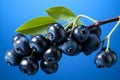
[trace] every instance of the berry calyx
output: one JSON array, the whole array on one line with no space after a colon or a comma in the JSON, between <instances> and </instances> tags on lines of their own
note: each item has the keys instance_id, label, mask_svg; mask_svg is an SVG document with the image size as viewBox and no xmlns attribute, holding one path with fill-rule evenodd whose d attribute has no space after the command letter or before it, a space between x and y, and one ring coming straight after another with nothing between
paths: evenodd
<instances>
[{"instance_id":1,"label":"berry calyx","mask_svg":"<svg viewBox=\"0 0 120 80\"><path fill-rule=\"evenodd\" d=\"M110 68L108 67L112 66L112 58L110 54L110 53L103 51L101 51L96 55L95 60L95 64L96 64L98 68L103 68L101 67L105 68L104 67Z\"/></svg>"},{"instance_id":2,"label":"berry calyx","mask_svg":"<svg viewBox=\"0 0 120 80\"><path fill-rule=\"evenodd\" d=\"M40 53L45 51L50 45L49 41L42 35L36 35L32 37L29 41L30 48L35 52Z\"/></svg>"},{"instance_id":3,"label":"berry calyx","mask_svg":"<svg viewBox=\"0 0 120 80\"><path fill-rule=\"evenodd\" d=\"M70 56L74 56L80 53L81 52L82 46L75 41L71 38L68 38L60 47L60 48L64 53L65 54Z\"/></svg>"},{"instance_id":4,"label":"berry calyx","mask_svg":"<svg viewBox=\"0 0 120 80\"><path fill-rule=\"evenodd\" d=\"M21 61L19 65L19 68L21 72L27 75L32 75L36 74L39 68L38 62L33 59L34 58L28 57L24 57Z\"/></svg>"},{"instance_id":5,"label":"berry calyx","mask_svg":"<svg viewBox=\"0 0 120 80\"><path fill-rule=\"evenodd\" d=\"M5 55L5 58L4 58L7 64L11 66L16 66L20 63L21 59L22 56L16 53L14 49L10 49L12 50L7 51Z\"/></svg>"},{"instance_id":6,"label":"berry calyx","mask_svg":"<svg viewBox=\"0 0 120 80\"><path fill-rule=\"evenodd\" d=\"M66 33L62 25L58 23L53 23L55 24L52 24L48 27L47 32L48 39L52 42L60 42L65 39L66 35Z\"/></svg>"},{"instance_id":7,"label":"berry calyx","mask_svg":"<svg viewBox=\"0 0 120 80\"><path fill-rule=\"evenodd\" d=\"M90 32L89 32L88 28L82 25L80 26L76 26L73 31L73 35L75 39L76 39L80 42L83 42L87 40L89 36Z\"/></svg>"},{"instance_id":8,"label":"berry calyx","mask_svg":"<svg viewBox=\"0 0 120 80\"><path fill-rule=\"evenodd\" d=\"M29 45L29 41L25 35L21 34L18 34L14 36L12 40L13 46L16 52L21 55L27 56L31 54L31 49Z\"/></svg>"}]
</instances>

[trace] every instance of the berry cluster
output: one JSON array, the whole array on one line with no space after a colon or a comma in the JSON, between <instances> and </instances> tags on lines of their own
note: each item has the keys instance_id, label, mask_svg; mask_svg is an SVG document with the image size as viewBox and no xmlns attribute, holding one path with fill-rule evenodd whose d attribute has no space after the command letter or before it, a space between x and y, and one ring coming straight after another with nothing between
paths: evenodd
<instances>
[{"instance_id":1,"label":"berry cluster","mask_svg":"<svg viewBox=\"0 0 120 80\"><path fill-rule=\"evenodd\" d=\"M90 27L83 25L77 25L73 23L72 22L70 26L64 27L60 24L58 23L54 23L50 25L49 25L47 30L47 34L46 35L42 35L38 34L33 36L29 39L24 35L22 34L18 34L13 37L12 41L13 45L13 49L12 49L8 51L7 52L5 56L5 60L8 65L15 66L19 66L20 71L28 75L33 75L38 72L39 68L39 61L41 70L45 72L46 74L50 74L55 73L58 69L58 63L60 60L62 56L62 53L69 56L75 56L81 53L82 51L85 55L89 55L93 52L99 49L101 42L100 37L101 33L101 29L99 26L101 25L97 25ZM109 67L110 67L117 62L117 57L116 53L107 46L108 47L102 47L101 51L97 54L94 60L95 63L98 68ZM107 36L108 38L112 35L111 34Z\"/></svg>"}]
</instances>

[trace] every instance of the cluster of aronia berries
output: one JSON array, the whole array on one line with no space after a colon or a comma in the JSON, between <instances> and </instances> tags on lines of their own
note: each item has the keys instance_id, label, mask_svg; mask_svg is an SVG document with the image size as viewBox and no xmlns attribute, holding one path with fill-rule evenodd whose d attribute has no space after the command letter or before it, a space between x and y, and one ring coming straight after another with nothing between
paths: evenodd
<instances>
[{"instance_id":1,"label":"cluster of aronia berries","mask_svg":"<svg viewBox=\"0 0 120 80\"><path fill-rule=\"evenodd\" d=\"M49 26L47 30L47 35L45 36L39 34L34 36L33 35L29 41L26 36L22 34L18 34L14 36L12 41L13 45L13 49L8 51L5 56L5 60L8 64L12 66L16 66L18 65L21 72L28 75L31 75L36 74L39 68L39 61L40 59L40 64L41 70L45 72L46 74L50 74L55 73L58 69L58 63L60 60L62 56L62 52L63 53L70 56L74 56L80 54L82 51L85 55L89 55L94 51L98 50L98 49L100 46L101 40L100 42L101 28L99 27L95 27L89 28L83 25L76 25L72 31L72 26L68 26L65 30L64 28L61 24L57 23L54 23ZM105 67L109 67L113 65L116 61L116 57L117 59L115 52L110 49L109 50L108 52L104 51L107 49L106 48L102 48L101 52L98 53L95 58L95 64L96 64L98 68Z\"/></svg>"}]
</instances>

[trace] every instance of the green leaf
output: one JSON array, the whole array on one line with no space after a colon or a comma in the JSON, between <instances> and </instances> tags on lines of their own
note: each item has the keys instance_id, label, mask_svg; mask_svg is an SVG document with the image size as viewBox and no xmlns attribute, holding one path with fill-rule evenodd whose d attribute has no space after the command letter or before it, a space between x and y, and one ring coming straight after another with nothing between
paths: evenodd
<instances>
[{"instance_id":1,"label":"green leaf","mask_svg":"<svg viewBox=\"0 0 120 80\"><path fill-rule=\"evenodd\" d=\"M81 20L77 20L76 24L79 25L83 25L83 22Z\"/></svg>"},{"instance_id":2,"label":"green leaf","mask_svg":"<svg viewBox=\"0 0 120 80\"><path fill-rule=\"evenodd\" d=\"M58 7L53 7L46 10L46 12L47 12L49 16L53 17L54 19L63 20L71 20L75 18L76 17L74 13L69 9L65 7L61 6L56 6Z\"/></svg>"},{"instance_id":3,"label":"green leaf","mask_svg":"<svg viewBox=\"0 0 120 80\"><path fill-rule=\"evenodd\" d=\"M31 20L30 20L18 28L17 27L16 32L18 32L22 34L36 35L37 34L44 34L46 32L47 28L51 23L55 23L57 21L51 17L43 16L41 17L35 18Z\"/></svg>"}]
</instances>

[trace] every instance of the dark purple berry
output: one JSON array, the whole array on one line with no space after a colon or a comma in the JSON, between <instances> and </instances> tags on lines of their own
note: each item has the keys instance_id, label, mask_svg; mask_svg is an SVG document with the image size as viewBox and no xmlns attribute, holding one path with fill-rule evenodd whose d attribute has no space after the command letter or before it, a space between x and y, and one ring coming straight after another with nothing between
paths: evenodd
<instances>
[{"instance_id":1,"label":"dark purple berry","mask_svg":"<svg viewBox=\"0 0 120 80\"><path fill-rule=\"evenodd\" d=\"M105 68L103 67L108 67L108 68L112 66L112 58L110 53L105 51L100 51L96 56L94 61L96 65L98 68L103 68L101 67Z\"/></svg>"},{"instance_id":2,"label":"dark purple berry","mask_svg":"<svg viewBox=\"0 0 120 80\"><path fill-rule=\"evenodd\" d=\"M84 53L87 55L91 54L92 52L97 50L100 46L100 40L97 35L94 34L90 34L87 40L87 42L86 40L83 44L82 42L83 49L82 47Z\"/></svg>"},{"instance_id":3,"label":"dark purple berry","mask_svg":"<svg viewBox=\"0 0 120 80\"><path fill-rule=\"evenodd\" d=\"M8 65L13 66L17 66L20 62L22 56L16 53L14 49L10 49L12 50L7 51L5 55L5 60Z\"/></svg>"},{"instance_id":4,"label":"dark purple berry","mask_svg":"<svg viewBox=\"0 0 120 80\"><path fill-rule=\"evenodd\" d=\"M43 36L41 35L36 35L34 36L30 39L29 44L31 48L34 52L40 53L45 51L50 45L49 41Z\"/></svg>"},{"instance_id":5,"label":"dark purple berry","mask_svg":"<svg viewBox=\"0 0 120 80\"><path fill-rule=\"evenodd\" d=\"M48 62L54 63L57 62L61 59L62 53L57 47L51 47L47 50L46 51L43 55L44 60Z\"/></svg>"},{"instance_id":6,"label":"dark purple berry","mask_svg":"<svg viewBox=\"0 0 120 80\"><path fill-rule=\"evenodd\" d=\"M73 35L75 39L76 39L80 42L84 42L85 41L88 39L90 33L89 29L85 26L81 25L82 26L76 26L73 31Z\"/></svg>"},{"instance_id":7,"label":"dark purple berry","mask_svg":"<svg viewBox=\"0 0 120 80\"><path fill-rule=\"evenodd\" d=\"M36 74L39 68L38 62L32 58L30 57L24 57L21 61L19 65L19 68L21 72L27 75L32 75Z\"/></svg>"},{"instance_id":8,"label":"dark purple berry","mask_svg":"<svg viewBox=\"0 0 120 80\"><path fill-rule=\"evenodd\" d=\"M112 64L115 64L117 60L117 55L114 51L109 48L108 53L110 53L110 54L112 58ZM106 49L106 47L104 47L103 46L102 51L105 51Z\"/></svg>"},{"instance_id":9,"label":"dark purple berry","mask_svg":"<svg viewBox=\"0 0 120 80\"><path fill-rule=\"evenodd\" d=\"M77 42L70 38L68 38L67 41L64 42L60 47L60 48L63 52L63 53L67 55L72 56L76 55L80 53L82 48L80 44L77 43Z\"/></svg>"},{"instance_id":10,"label":"dark purple berry","mask_svg":"<svg viewBox=\"0 0 120 80\"><path fill-rule=\"evenodd\" d=\"M50 63L46 61L42 60L40 64L40 66L42 70L43 71L47 74L51 74L55 73L58 69L58 63Z\"/></svg>"},{"instance_id":11,"label":"dark purple berry","mask_svg":"<svg viewBox=\"0 0 120 80\"><path fill-rule=\"evenodd\" d=\"M55 24L51 24L48 28L47 33L48 39L52 42L60 42L65 39L66 35L66 33L62 25L58 23L53 23Z\"/></svg>"},{"instance_id":12,"label":"dark purple berry","mask_svg":"<svg viewBox=\"0 0 120 80\"><path fill-rule=\"evenodd\" d=\"M18 34L14 36L12 41L15 51L19 54L23 55L27 56L25 55L30 55L31 54L31 50L29 44L29 40L28 40L26 36L25 38L25 36L21 34Z\"/></svg>"},{"instance_id":13,"label":"dark purple berry","mask_svg":"<svg viewBox=\"0 0 120 80\"><path fill-rule=\"evenodd\" d=\"M101 34L101 28L99 27L93 27L89 29L90 31L90 33L93 33L96 34L99 38Z\"/></svg>"}]
</instances>

